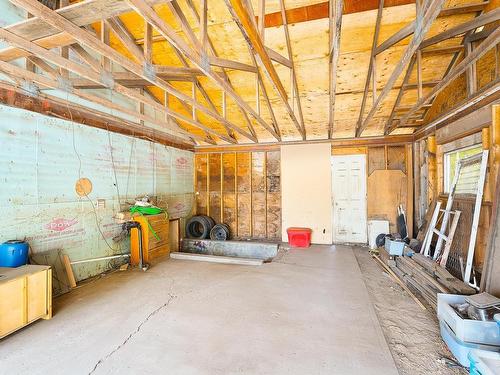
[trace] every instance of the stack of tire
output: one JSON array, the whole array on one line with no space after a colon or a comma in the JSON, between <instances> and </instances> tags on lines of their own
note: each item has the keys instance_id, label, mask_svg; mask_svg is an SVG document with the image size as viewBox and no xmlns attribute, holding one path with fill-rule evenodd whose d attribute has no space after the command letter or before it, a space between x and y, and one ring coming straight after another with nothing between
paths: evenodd
<instances>
[{"instance_id":1,"label":"stack of tire","mask_svg":"<svg viewBox=\"0 0 500 375\"><path fill-rule=\"evenodd\" d=\"M186 237L193 239L207 239L209 238L215 240L228 240L230 235L229 228L226 224L216 224L214 220L210 217L205 215L197 215L188 220L186 224Z\"/></svg>"}]
</instances>

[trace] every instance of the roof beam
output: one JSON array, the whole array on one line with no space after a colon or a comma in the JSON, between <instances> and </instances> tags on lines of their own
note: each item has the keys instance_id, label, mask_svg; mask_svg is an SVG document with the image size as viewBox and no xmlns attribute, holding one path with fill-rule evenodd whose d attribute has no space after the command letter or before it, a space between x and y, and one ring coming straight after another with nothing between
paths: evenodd
<instances>
[{"instance_id":1,"label":"roof beam","mask_svg":"<svg viewBox=\"0 0 500 375\"><path fill-rule=\"evenodd\" d=\"M473 96L466 99L444 113L440 114L439 117L418 129L414 134L415 140L418 140L428 135L433 133L438 129L459 119L483 107L500 100L500 78L497 78L489 84L478 90Z\"/></svg>"},{"instance_id":2,"label":"roof beam","mask_svg":"<svg viewBox=\"0 0 500 375\"><path fill-rule=\"evenodd\" d=\"M69 71L91 80L102 85L103 88L111 88L115 91L131 99L145 104L162 111L166 112L172 116L191 125L212 133L230 143L234 143L234 140L228 138L196 121L193 121L182 115L169 109L165 108L151 99L139 94L135 90L129 89L117 83L110 79L111 73L105 71L101 74L97 73L85 66L64 58L53 52L45 49L32 42L26 41L21 38L10 33L4 29L0 29L0 38L4 39L10 44L26 50L54 64L59 67L63 67Z\"/></svg>"},{"instance_id":3,"label":"roof beam","mask_svg":"<svg viewBox=\"0 0 500 375\"><path fill-rule=\"evenodd\" d=\"M132 37L123 23L119 17L113 17L106 20L105 21L108 26L126 48L131 55L135 58L138 63L144 64L146 61L143 50L136 44Z\"/></svg>"},{"instance_id":4,"label":"roof beam","mask_svg":"<svg viewBox=\"0 0 500 375\"><path fill-rule=\"evenodd\" d=\"M208 51L214 56L219 56L208 33L208 23L206 32L205 30L205 35L201 34L201 38L200 43L206 43L203 50L205 53ZM192 0L185 0L194 18L198 23L200 27L200 33L202 33L202 23L208 22L208 19L202 19L204 15L200 16ZM250 120L248 115L244 108L238 103L236 103L240 112L244 119L250 132L257 138L257 134L256 133L253 125ZM234 86L233 86L229 77L223 67L221 74L221 77L228 83L230 87L234 90ZM202 7L202 12L205 12L204 5ZM224 93L224 105L226 100ZM207 13L208 11L208 5L207 7ZM206 16L208 17L208 13Z\"/></svg>"},{"instance_id":5,"label":"roof beam","mask_svg":"<svg viewBox=\"0 0 500 375\"><path fill-rule=\"evenodd\" d=\"M329 3L329 79L329 112L328 135L329 140L333 137L336 94L337 78L337 70L340 51L340 42L343 8L343 0L330 0Z\"/></svg>"},{"instance_id":6,"label":"roof beam","mask_svg":"<svg viewBox=\"0 0 500 375\"><path fill-rule=\"evenodd\" d=\"M431 100L449 84L460 75L466 71L468 67L475 63L480 58L490 49L500 42L500 28L496 28L485 40L472 51L459 63L452 69L449 72L442 81L431 90L425 97L420 99L401 120L401 125L404 125L407 120L423 105L427 103Z\"/></svg>"},{"instance_id":7,"label":"roof beam","mask_svg":"<svg viewBox=\"0 0 500 375\"><path fill-rule=\"evenodd\" d=\"M49 9L42 4L35 0L9 0L13 3L42 19L46 22L59 29L69 33L75 39L121 66L164 90L195 107L202 112L225 124L249 139L255 141L253 136L239 127L231 123L215 112L197 103L189 96L176 89L169 83L159 78L145 65L138 64L130 60L96 38L86 31L80 28L64 18L57 13ZM142 2L147 6L146 2Z\"/></svg>"},{"instance_id":8,"label":"roof beam","mask_svg":"<svg viewBox=\"0 0 500 375\"><path fill-rule=\"evenodd\" d=\"M280 4L283 26L284 26L285 38L288 54L288 58L291 63L292 87L291 91L292 93L292 107L294 103L294 96L297 103L297 109L301 128L302 128L305 135L305 128L300 95L298 88L298 85L295 68L290 37L288 24L287 20L286 11L284 0L279 0Z\"/></svg>"},{"instance_id":9,"label":"roof beam","mask_svg":"<svg viewBox=\"0 0 500 375\"><path fill-rule=\"evenodd\" d=\"M388 38L376 48L375 53L377 55L408 37L415 31L415 20L405 26L390 37ZM442 9L438 17L441 17L459 14L472 13L482 11L489 1L481 3L468 4L461 6L453 7ZM422 48L425 48L424 42Z\"/></svg>"},{"instance_id":10,"label":"roof beam","mask_svg":"<svg viewBox=\"0 0 500 375\"><path fill-rule=\"evenodd\" d=\"M174 129L164 122L159 121L154 118L147 116L119 105L109 100L78 89L71 89L69 94L74 95L80 98L96 104L104 106L107 108L116 110L120 112L148 122L152 124L151 129L186 140L193 135L180 129ZM41 69L47 72L51 78L46 77L36 73L20 68L15 65L5 62L0 61L0 71L10 75L18 77L24 80L31 81L46 88L58 90L61 89L61 81L63 78L56 70L39 58L33 57L33 62ZM140 125L138 122L136 125Z\"/></svg>"},{"instance_id":11,"label":"roof beam","mask_svg":"<svg viewBox=\"0 0 500 375\"><path fill-rule=\"evenodd\" d=\"M371 81L373 75L373 87L374 85L376 81L376 77L374 69L375 67L376 55L375 51L377 46L383 12L384 4L384 0L380 0L377 15L372 45L367 77L365 82L365 86L358 119L356 127L356 131L360 128L363 118L365 112L365 108ZM376 89L374 86L373 89L373 101L376 97Z\"/></svg>"},{"instance_id":12,"label":"roof beam","mask_svg":"<svg viewBox=\"0 0 500 375\"><path fill-rule=\"evenodd\" d=\"M304 140L306 139L305 129L299 123L289 103L287 94L266 50L258 31L255 23L255 19L249 14L248 10L241 0L225 0L226 3L229 10L242 33L254 52L258 55L263 68L281 99L291 119Z\"/></svg>"},{"instance_id":13,"label":"roof beam","mask_svg":"<svg viewBox=\"0 0 500 375\"><path fill-rule=\"evenodd\" d=\"M257 72L257 68L254 66L235 61L221 58L213 56L209 56L210 65L219 67L231 70L235 70L244 71L248 72L255 73Z\"/></svg>"},{"instance_id":14,"label":"roof beam","mask_svg":"<svg viewBox=\"0 0 500 375\"><path fill-rule=\"evenodd\" d=\"M126 2L122 0L86 0L54 11L78 26L85 26L101 20L117 16L130 10ZM65 33L61 33L59 29L47 24L41 18L35 17L4 27L9 31L28 40L32 41L36 40L38 44L46 48L52 48L69 45L74 43L74 39L69 35ZM29 56L26 52L14 47L10 47L0 50L0 60L8 61L22 57ZM160 3L162 0L147 0L149 4L154 5Z\"/></svg>"},{"instance_id":15,"label":"roof beam","mask_svg":"<svg viewBox=\"0 0 500 375\"><path fill-rule=\"evenodd\" d=\"M366 128L373 117L379 106L392 89L396 81L411 59L413 55L419 47L431 25L438 15L443 5L444 0L429 0L430 2L424 12L420 12L417 16L416 29L413 37L406 49L402 57L395 68L387 82L364 121L358 125L356 132L356 136L359 137Z\"/></svg>"},{"instance_id":16,"label":"roof beam","mask_svg":"<svg viewBox=\"0 0 500 375\"><path fill-rule=\"evenodd\" d=\"M142 0L128 0L132 7L150 23L173 45L187 57L201 70L230 96L243 108L256 119L256 121L269 131L277 139L279 138L273 129L241 98L227 82L212 70L207 62L207 56L202 57L198 52L190 48L177 34L149 5ZM248 138L257 143L257 139L250 133ZM238 131L241 133L242 129L238 127Z\"/></svg>"},{"instance_id":17,"label":"roof beam","mask_svg":"<svg viewBox=\"0 0 500 375\"><path fill-rule=\"evenodd\" d=\"M496 21L500 20L500 8L496 8L496 9L480 15L471 20L458 25L427 39L422 42L421 48L425 48L432 45L457 36L468 32L477 28Z\"/></svg>"}]
</instances>

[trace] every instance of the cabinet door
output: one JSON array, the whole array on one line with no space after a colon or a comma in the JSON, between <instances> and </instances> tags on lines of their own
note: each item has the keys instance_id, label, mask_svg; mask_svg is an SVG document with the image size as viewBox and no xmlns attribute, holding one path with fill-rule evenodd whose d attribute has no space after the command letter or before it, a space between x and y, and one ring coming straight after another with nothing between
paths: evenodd
<instances>
[{"instance_id":1,"label":"cabinet door","mask_svg":"<svg viewBox=\"0 0 500 375\"><path fill-rule=\"evenodd\" d=\"M35 320L47 314L47 271L43 271L28 276L27 286L28 300L28 322Z\"/></svg>"},{"instance_id":2,"label":"cabinet door","mask_svg":"<svg viewBox=\"0 0 500 375\"><path fill-rule=\"evenodd\" d=\"M25 283L24 278L19 278L0 285L0 337L1 337L22 326L25 324Z\"/></svg>"}]
</instances>

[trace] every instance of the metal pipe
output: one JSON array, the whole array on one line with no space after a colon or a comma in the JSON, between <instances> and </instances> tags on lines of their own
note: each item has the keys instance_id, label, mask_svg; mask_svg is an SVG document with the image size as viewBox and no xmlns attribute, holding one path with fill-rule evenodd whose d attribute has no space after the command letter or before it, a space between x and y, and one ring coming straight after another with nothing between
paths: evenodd
<instances>
[{"instance_id":1,"label":"metal pipe","mask_svg":"<svg viewBox=\"0 0 500 375\"><path fill-rule=\"evenodd\" d=\"M97 258L93 258L75 261L71 261L70 264L75 265L73 264L78 264L96 261L106 260L119 258L124 257L130 257L130 254L122 254L118 255L115 255Z\"/></svg>"}]
</instances>

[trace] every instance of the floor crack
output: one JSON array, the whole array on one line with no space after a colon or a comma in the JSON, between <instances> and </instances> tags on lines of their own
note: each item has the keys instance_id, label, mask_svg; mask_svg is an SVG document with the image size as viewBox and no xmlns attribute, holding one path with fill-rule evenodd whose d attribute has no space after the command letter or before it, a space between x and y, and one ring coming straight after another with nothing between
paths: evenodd
<instances>
[{"instance_id":1,"label":"floor crack","mask_svg":"<svg viewBox=\"0 0 500 375\"><path fill-rule=\"evenodd\" d=\"M127 344L132 338L134 336L139 333L143 325L145 324L154 316L169 305L176 297L175 295L169 293L169 297L167 301L163 304L154 310L143 320L140 323L125 339L125 340L114 349L105 356L100 359L89 373L89 375L93 374L101 364L109 358Z\"/></svg>"}]
</instances>

